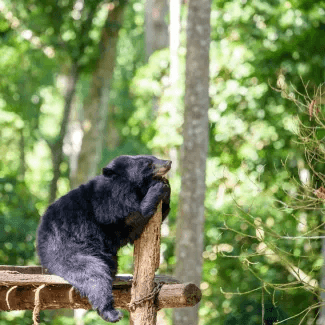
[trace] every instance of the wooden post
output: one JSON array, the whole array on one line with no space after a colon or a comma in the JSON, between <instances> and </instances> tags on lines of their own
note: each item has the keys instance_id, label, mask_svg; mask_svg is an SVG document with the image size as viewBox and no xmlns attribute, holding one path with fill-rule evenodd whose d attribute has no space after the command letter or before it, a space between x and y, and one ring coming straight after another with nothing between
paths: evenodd
<instances>
[{"instance_id":1,"label":"wooden post","mask_svg":"<svg viewBox=\"0 0 325 325\"><path fill-rule=\"evenodd\" d=\"M154 286L154 278L156 269L159 267L160 255L160 232L162 220L162 215L161 210L162 204L160 201L156 212L146 226L141 236L134 244L134 273L131 294L131 304L135 303L134 307L130 310L131 325L156 325L157 310L154 301L154 297L137 304L140 300L149 296L153 292Z\"/></svg>"}]
</instances>

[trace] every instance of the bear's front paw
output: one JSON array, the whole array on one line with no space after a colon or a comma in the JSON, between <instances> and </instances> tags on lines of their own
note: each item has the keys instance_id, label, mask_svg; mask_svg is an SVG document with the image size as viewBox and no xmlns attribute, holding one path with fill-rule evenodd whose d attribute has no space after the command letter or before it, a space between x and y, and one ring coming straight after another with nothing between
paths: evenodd
<instances>
[{"instance_id":1,"label":"bear's front paw","mask_svg":"<svg viewBox=\"0 0 325 325\"><path fill-rule=\"evenodd\" d=\"M114 310L106 310L101 312L97 311L98 313L101 317L103 319L106 321L113 323L115 323L121 320L123 316L122 312L121 312L118 310L112 309Z\"/></svg>"},{"instance_id":2,"label":"bear's front paw","mask_svg":"<svg viewBox=\"0 0 325 325\"><path fill-rule=\"evenodd\" d=\"M155 212L157 208L158 203L162 200L167 202L170 194L170 187L164 183L163 182L159 182L154 185L155 186L150 187L145 197L141 203L141 213L144 218L145 221L147 222L149 219Z\"/></svg>"},{"instance_id":3,"label":"bear's front paw","mask_svg":"<svg viewBox=\"0 0 325 325\"><path fill-rule=\"evenodd\" d=\"M152 193L154 193L153 197L153 201L158 204L160 200L166 200L170 194L170 187L166 184L162 182L159 182L152 187Z\"/></svg>"}]
</instances>

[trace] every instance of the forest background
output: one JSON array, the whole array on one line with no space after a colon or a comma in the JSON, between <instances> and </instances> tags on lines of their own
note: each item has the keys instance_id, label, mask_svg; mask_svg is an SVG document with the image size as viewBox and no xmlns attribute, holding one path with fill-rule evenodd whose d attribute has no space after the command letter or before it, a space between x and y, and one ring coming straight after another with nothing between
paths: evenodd
<instances>
[{"instance_id":1,"label":"forest background","mask_svg":"<svg viewBox=\"0 0 325 325\"><path fill-rule=\"evenodd\" d=\"M199 324L261 324L261 316L271 324L273 318L285 324L315 324L324 313L322 295L323 261L323 204L307 193L308 189L319 189L323 184L322 172L324 165L318 154L306 160L306 144L301 136L302 125L308 130L317 131L317 150L323 150L324 127L321 123L325 57L325 2L300 0L283 1L212 0L211 14L209 139L206 176L205 215L202 280L200 285L203 295L199 311ZM180 5L180 27L169 25L172 14L165 1L130 0L126 2L30 0L13 1L1 0L0 8L0 264L15 265L39 265L35 250L35 234L40 217L49 203L96 173L113 158L122 154L152 154L174 160L170 178L173 194L168 222L162 228L162 259L160 273L173 273L175 269L176 222L181 179L180 168L184 106L187 2ZM0 312L0 325L31 324L31 311ZM42 324L76 324L69 312L45 311L42 315ZM125 247L120 254L120 273L132 273L132 247ZM84 324L104 324L92 310L84 318ZM172 324L172 310L159 311L161 324ZM177 46L168 47L168 26ZM81 142L82 135L92 129L88 142ZM127 315L120 324L128 324ZM316 134L306 132L310 138Z\"/></svg>"}]
</instances>

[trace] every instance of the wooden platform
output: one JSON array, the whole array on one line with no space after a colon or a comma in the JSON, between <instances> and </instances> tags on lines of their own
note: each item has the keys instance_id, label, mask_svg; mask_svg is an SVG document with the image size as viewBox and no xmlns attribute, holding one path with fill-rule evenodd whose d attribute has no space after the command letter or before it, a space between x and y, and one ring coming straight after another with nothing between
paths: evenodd
<instances>
[{"instance_id":1,"label":"wooden platform","mask_svg":"<svg viewBox=\"0 0 325 325\"><path fill-rule=\"evenodd\" d=\"M39 292L42 309L51 309L68 308L75 309L79 308L88 309L92 308L86 297L82 298L77 291L66 281L58 276L49 274L46 269L39 266L12 266L0 265L0 311L35 309L35 293L36 289L44 285ZM192 306L196 305L201 299L201 291L194 283L181 283L172 277L161 275L156 275L154 280L156 285L161 284L162 286L157 298L157 302L159 309L164 308L176 308ZM123 309L128 309L128 304L131 299L132 275L117 275L113 285L113 291L115 302L115 307Z\"/></svg>"}]
</instances>

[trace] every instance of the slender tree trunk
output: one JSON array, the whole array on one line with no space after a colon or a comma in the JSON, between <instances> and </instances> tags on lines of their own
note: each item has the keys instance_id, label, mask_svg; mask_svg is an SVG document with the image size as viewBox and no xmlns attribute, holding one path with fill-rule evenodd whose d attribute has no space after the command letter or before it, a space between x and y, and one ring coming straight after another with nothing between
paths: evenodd
<instances>
[{"instance_id":1,"label":"slender tree trunk","mask_svg":"<svg viewBox=\"0 0 325 325\"><path fill-rule=\"evenodd\" d=\"M102 31L100 43L100 55L96 69L93 74L89 95L85 102L84 109L84 124L83 128L84 132L81 149L78 161L78 166L76 175L72 175L72 185L76 186L88 180L96 175L98 164L100 161L102 153L103 140L106 135L104 133L106 123L109 112L109 97L110 85L113 75L116 55L118 36L118 32L121 25L124 5L117 5L109 11L105 25Z\"/></svg>"},{"instance_id":2,"label":"slender tree trunk","mask_svg":"<svg viewBox=\"0 0 325 325\"><path fill-rule=\"evenodd\" d=\"M172 102L172 105L168 105L167 109L171 117L176 114L177 115L179 110L180 96L180 87L179 82L180 70L180 66L179 53L181 24L181 0L169 0L169 14L170 18L169 33L170 64L169 87L169 92L171 96L169 103ZM178 169L178 152L176 148L172 147L169 151L170 160L174 161L173 162L173 168L170 172L171 177L177 173Z\"/></svg>"},{"instance_id":3,"label":"slender tree trunk","mask_svg":"<svg viewBox=\"0 0 325 325\"><path fill-rule=\"evenodd\" d=\"M76 88L76 84L78 79L79 73L78 68L78 64L74 63L71 68L71 73L68 80L66 93L65 98L65 102L63 115L61 123L60 131L58 136L53 144L49 144L51 151L52 157L52 161L53 177L50 186L50 190L49 203L51 203L55 200L56 196L57 188L57 182L60 176L60 166L62 162L63 158L63 142L67 129L72 103L73 98Z\"/></svg>"},{"instance_id":4,"label":"slender tree trunk","mask_svg":"<svg viewBox=\"0 0 325 325\"><path fill-rule=\"evenodd\" d=\"M162 49L168 47L168 27L165 21L165 17L168 12L168 7L167 0L146 0L146 29L145 33L146 43L146 60L147 62L151 54L157 50Z\"/></svg>"},{"instance_id":5,"label":"slender tree trunk","mask_svg":"<svg viewBox=\"0 0 325 325\"><path fill-rule=\"evenodd\" d=\"M177 85L179 78L180 69L179 64L179 57L178 52L180 44L180 32L181 26L180 22L181 14L181 0L170 0L169 4L170 20L169 31L170 29L169 37L170 59L170 84L172 87Z\"/></svg>"},{"instance_id":6,"label":"slender tree trunk","mask_svg":"<svg viewBox=\"0 0 325 325\"><path fill-rule=\"evenodd\" d=\"M209 56L210 34L210 0L189 0L187 26L186 84L185 93L185 107L183 131L183 150L181 156L181 187L176 235L176 277L183 282L193 282L199 286L201 281L202 263L204 219L205 176L208 140L209 76ZM198 324L198 307L179 309L174 309L174 325L184 325Z\"/></svg>"}]
</instances>

